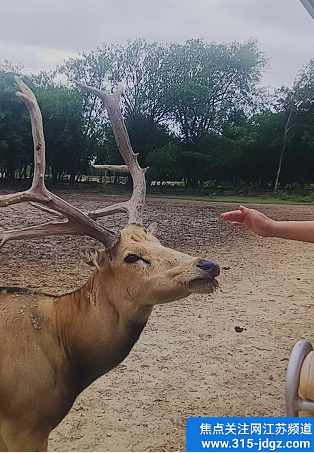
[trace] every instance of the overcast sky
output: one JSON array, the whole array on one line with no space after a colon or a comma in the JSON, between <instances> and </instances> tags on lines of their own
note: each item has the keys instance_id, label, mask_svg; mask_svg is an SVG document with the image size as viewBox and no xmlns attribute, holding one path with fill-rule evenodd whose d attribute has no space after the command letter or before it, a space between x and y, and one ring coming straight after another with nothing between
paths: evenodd
<instances>
[{"instance_id":1,"label":"overcast sky","mask_svg":"<svg viewBox=\"0 0 314 453\"><path fill-rule=\"evenodd\" d=\"M236 41L243 42L252 37L257 38L259 48L264 51L270 59L270 72L264 76L263 84L278 87L283 84L291 86L296 75L306 62L314 56L314 21L299 0L90 0L86 1L72 0L0 0L0 60L10 60L14 63L22 62L30 72L38 72L44 69L53 69L70 56L75 56L79 53L92 51L103 42L126 44L127 40L144 38L149 42L181 42L193 38L203 38L207 41L226 42Z\"/></svg>"}]
</instances>

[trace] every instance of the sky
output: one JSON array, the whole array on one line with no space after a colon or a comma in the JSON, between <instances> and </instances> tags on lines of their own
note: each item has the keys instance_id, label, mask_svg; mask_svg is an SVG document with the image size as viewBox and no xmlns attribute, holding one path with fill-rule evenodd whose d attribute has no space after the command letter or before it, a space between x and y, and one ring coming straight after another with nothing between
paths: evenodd
<instances>
[{"instance_id":1,"label":"sky","mask_svg":"<svg viewBox=\"0 0 314 453\"><path fill-rule=\"evenodd\" d=\"M284 85L291 86L296 75L309 60L314 57L314 21L299 0L90 0L86 1L68 0L0 0L0 60L8 60L16 64L22 62L29 72L37 73L42 70L54 69L70 57L76 57L79 53L92 51L102 43L123 45L138 38L145 38L147 42L183 42L188 39L201 38L208 42L244 42L251 38L257 38L259 47L270 59L270 68L264 75L262 84L277 87Z\"/></svg>"}]
</instances>

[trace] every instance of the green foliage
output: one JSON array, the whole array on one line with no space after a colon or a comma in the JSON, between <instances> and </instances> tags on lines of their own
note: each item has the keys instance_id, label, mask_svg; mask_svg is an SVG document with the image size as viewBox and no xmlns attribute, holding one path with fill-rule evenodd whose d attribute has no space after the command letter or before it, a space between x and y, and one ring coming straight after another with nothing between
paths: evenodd
<instances>
[{"instance_id":1,"label":"green foliage","mask_svg":"<svg viewBox=\"0 0 314 453\"><path fill-rule=\"evenodd\" d=\"M5 173L9 179L13 179L17 170L28 164L32 151L31 136L29 122L25 105L15 96L16 86L13 75L19 73L21 67L13 67L8 63L0 65L0 95L0 161L1 173Z\"/></svg>"},{"instance_id":2,"label":"green foliage","mask_svg":"<svg viewBox=\"0 0 314 453\"><path fill-rule=\"evenodd\" d=\"M71 80L75 79L87 84L106 89L121 80L126 86L121 105L134 152L140 153L139 160L142 167L149 166L148 180L184 182L187 187L198 188L211 186L204 181L226 181L233 187L248 186L269 189L274 185L281 155L282 163L279 180L281 188L297 182L301 188L314 181L314 59L300 72L291 88L283 87L276 92L274 99L267 97L267 92L259 87L262 72L267 65L267 60L253 39L244 43L217 44L195 39L182 43L158 44L139 39L124 46L104 44L88 54L82 54L78 59L69 59L59 71ZM105 110L95 96L84 94L70 83L67 87L56 82L56 72L43 72L35 76L24 74L23 78L35 92L43 115L47 154L47 173L57 180L68 175L72 184L80 175L89 173L91 163L123 164ZM12 75L25 72L22 66L15 67L7 61L0 64L0 173L10 178L30 176L32 171L33 149L29 117L26 107L14 94L17 88Z\"/></svg>"},{"instance_id":3,"label":"green foliage","mask_svg":"<svg viewBox=\"0 0 314 453\"><path fill-rule=\"evenodd\" d=\"M124 112L132 146L135 152L140 154L141 163L145 165L147 157L152 148L152 137L157 126L166 122L176 129L185 144L198 146L195 152L204 153L200 148L200 142L214 130L221 131L222 124L237 110L245 105L247 110L252 110L250 105L256 85L261 78L262 70L266 64L266 59L253 40L242 45L238 43L226 44L209 44L201 40L190 40L183 44L167 44L147 43L143 38L122 46L109 46L104 44L89 54L83 54L79 59L70 59L61 70L71 79L75 78L82 82L99 87L105 87L109 84L114 85L119 81L123 82L125 87L124 102ZM95 99L89 95L86 107L97 112L99 107ZM93 118L98 116L89 114Z\"/></svg>"},{"instance_id":4,"label":"green foliage","mask_svg":"<svg viewBox=\"0 0 314 453\"><path fill-rule=\"evenodd\" d=\"M253 40L243 44L236 43L226 44L207 43L202 40L190 40L183 45L173 43L170 47L173 66L173 80L171 92L172 111L185 143L195 143L213 131L221 132L223 123L229 119L233 112L245 106L249 112L253 92L261 77L262 71L266 64L266 59Z\"/></svg>"},{"instance_id":5,"label":"green foliage","mask_svg":"<svg viewBox=\"0 0 314 453\"><path fill-rule=\"evenodd\" d=\"M84 133L83 98L82 94L77 90L71 90L63 86L55 86L51 84L38 89L36 95L42 112L45 131L45 136L47 151L47 165L51 167L53 178L56 179L60 178L62 174L66 173L71 175L71 180L73 181L77 173L83 174L88 167L90 156L90 151L86 144Z\"/></svg>"},{"instance_id":6,"label":"green foliage","mask_svg":"<svg viewBox=\"0 0 314 453\"><path fill-rule=\"evenodd\" d=\"M183 175L182 166L182 159L180 149L175 143L169 142L169 143L151 152L148 157L148 162L149 168L148 173L148 177L152 180L160 181L161 183L165 181L178 181L182 180Z\"/></svg>"},{"instance_id":7,"label":"green foliage","mask_svg":"<svg viewBox=\"0 0 314 453\"><path fill-rule=\"evenodd\" d=\"M109 85L114 86L120 81L124 83L125 91L123 99L124 103L124 111L131 141L134 152L139 153L144 163L150 148L151 136L154 130L165 117L169 108L165 101L168 88L167 79L167 73L164 67L166 56L166 48L155 43L149 44L140 39L129 43L125 47L117 45L111 46L104 44L89 54L83 54L79 59L70 59L60 70L70 78L101 88L105 88ZM89 127L95 131L98 127L102 128L106 120L103 109L98 100L93 96L87 96L85 104L85 111L90 120Z\"/></svg>"},{"instance_id":8,"label":"green foliage","mask_svg":"<svg viewBox=\"0 0 314 453\"><path fill-rule=\"evenodd\" d=\"M77 90L71 90L63 86L55 85L51 77L47 74L40 76L24 78L30 87L36 90L36 96L42 112L45 136L47 168L51 168L53 179L60 179L64 173L71 174L71 180L73 183L76 174L84 173L88 167L91 157L90 147L87 142L84 130L86 121L83 110L83 94ZM12 72L0 71L0 165L3 173L12 180L17 174L26 176L33 162L33 148L29 114L23 102L14 95L17 88Z\"/></svg>"}]
</instances>

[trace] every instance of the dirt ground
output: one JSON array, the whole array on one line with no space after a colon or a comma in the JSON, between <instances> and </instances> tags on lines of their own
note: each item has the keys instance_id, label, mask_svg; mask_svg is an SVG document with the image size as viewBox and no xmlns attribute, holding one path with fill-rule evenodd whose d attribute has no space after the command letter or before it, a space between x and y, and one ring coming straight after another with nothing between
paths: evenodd
<instances>
[{"instance_id":1,"label":"dirt ground","mask_svg":"<svg viewBox=\"0 0 314 453\"><path fill-rule=\"evenodd\" d=\"M80 395L70 413L51 435L49 446L50 451L185 451L185 420L193 416L284 416L284 381L289 355L296 341L302 338L314 339L313 319L314 303L314 288L313 267L314 245L274 239L259 238L244 230L235 228L220 220L220 213L233 208L237 205L151 198L147 202L145 225L157 220L159 224L159 238L163 244L194 255L216 260L221 265L220 289L214 296L194 295L184 300L155 308L146 328L128 358L117 368L98 380ZM60 293L74 289L86 281L91 271L77 256L77 246L93 242L89 238L60 237L41 240L10 242L1 252L0 286L22 286ZM0 228L15 228L50 218L47 214L26 205L1 209ZM263 205L258 208L275 219L314 219L314 206L289 206ZM97 194L61 195L74 204L86 210L94 209L117 200ZM123 217L104 220L110 227L121 225ZM236 325L245 328L240 334L235 331Z\"/></svg>"}]
</instances>

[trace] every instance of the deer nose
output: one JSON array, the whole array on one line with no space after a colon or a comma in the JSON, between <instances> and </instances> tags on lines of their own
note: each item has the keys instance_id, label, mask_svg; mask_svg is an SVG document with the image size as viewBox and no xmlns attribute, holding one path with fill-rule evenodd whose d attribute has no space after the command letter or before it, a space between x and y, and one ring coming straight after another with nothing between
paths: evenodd
<instances>
[{"instance_id":1,"label":"deer nose","mask_svg":"<svg viewBox=\"0 0 314 453\"><path fill-rule=\"evenodd\" d=\"M209 273L213 278L219 276L220 272L220 268L218 264L216 262L212 261L201 261L198 265L197 263L197 267L202 270Z\"/></svg>"}]
</instances>

